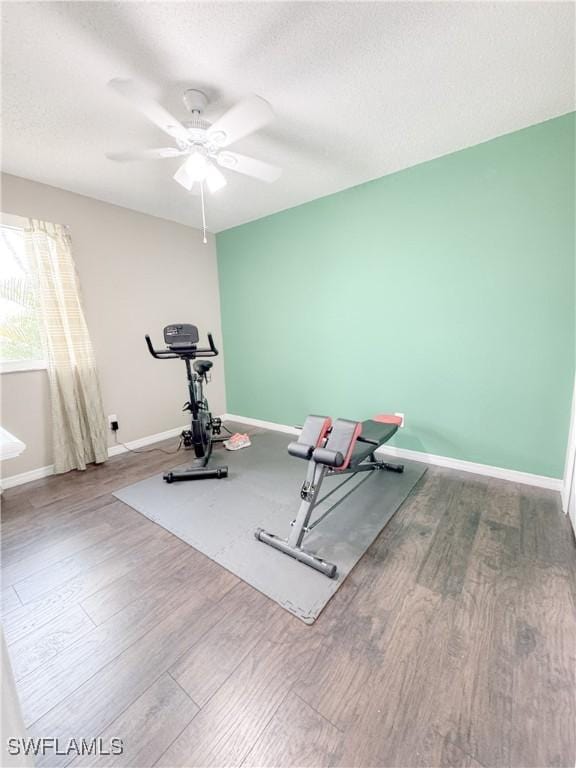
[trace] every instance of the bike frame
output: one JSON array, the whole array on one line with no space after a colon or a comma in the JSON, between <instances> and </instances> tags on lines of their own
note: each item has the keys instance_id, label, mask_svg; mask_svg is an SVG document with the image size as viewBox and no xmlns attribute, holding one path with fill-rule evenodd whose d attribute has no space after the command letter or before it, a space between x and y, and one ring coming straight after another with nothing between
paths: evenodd
<instances>
[{"instance_id":1,"label":"bike frame","mask_svg":"<svg viewBox=\"0 0 576 768\"><path fill-rule=\"evenodd\" d=\"M219 434L221 421L211 416L203 391L203 382L207 380L207 371L200 372L193 370L192 361L198 358L212 357L218 355L212 335L208 334L209 348L198 348L197 344L198 338L197 327L189 325L175 325L164 328L164 335L169 347L157 351L153 346L149 336L145 337L150 354L157 359L181 359L185 362L186 368L189 397L184 409L191 412L191 429L182 431L182 437L185 447L193 447L197 458L194 466L186 470L175 470L164 475L164 479L168 482L215 477L219 478L227 475L227 467L219 467L213 470L205 468L212 453L212 443L223 440L223 437L214 437L214 433Z\"/></svg>"}]
</instances>

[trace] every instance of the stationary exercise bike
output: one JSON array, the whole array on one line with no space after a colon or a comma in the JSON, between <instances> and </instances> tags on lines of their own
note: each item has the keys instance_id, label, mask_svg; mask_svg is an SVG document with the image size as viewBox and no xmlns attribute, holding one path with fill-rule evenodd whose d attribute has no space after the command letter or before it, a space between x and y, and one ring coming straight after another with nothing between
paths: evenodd
<instances>
[{"instance_id":1,"label":"stationary exercise bike","mask_svg":"<svg viewBox=\"0 0 576 768\"><path fill-rule=\"evenodd\" d=\"M194 465L187 469L170 471L164 474L164 480L169 483L179 481L215 478L220 479L228 476L228 466L212 468L207 467L214 443L226 439L219 436L222 427L221 418L213 417L210 412L208 402L203 393L203 384L208 382L208 373L212 367L212 362L199 358L214 357L218 355L212 335L208 333L209 348L198 348L199 335L197 326L189 324L173 324L165 327L163 332L166 349L155 350L148 334L145 338L150 354L157 359L170 359L179 358L185 361L189 393L189 401L185 403L183 410L191 413L191 428L182 431L181 438L184 448L193 449L196 459Z\"/></svg>"}]
</instances>

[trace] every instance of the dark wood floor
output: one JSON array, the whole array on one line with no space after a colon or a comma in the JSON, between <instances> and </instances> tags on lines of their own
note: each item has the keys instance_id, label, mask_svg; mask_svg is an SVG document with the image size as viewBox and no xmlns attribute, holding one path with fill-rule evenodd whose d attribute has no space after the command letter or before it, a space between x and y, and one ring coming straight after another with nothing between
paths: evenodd
<instances>
[{"instance_id":1,"label":"dark wood floor","mask_svg":"<svg viewBox=\"0 0 576 768\"><path fill-rule=\"evenodd\" d=\"M122 758L75 759L72 765L191 766L485 766L574 766L576 757L575 650L576 551L570 526L560 510L557 493L431 468L313 626L305 625L228 572L111 496L112 491L182 461L161 453L118 456L105 465L11 489L3 495L3 621L25 719L32 735L62 738L122 737L126 749ZM67 765L72 760L52 755L38 761L40 765Z\"/></svg>"}]
</instances>

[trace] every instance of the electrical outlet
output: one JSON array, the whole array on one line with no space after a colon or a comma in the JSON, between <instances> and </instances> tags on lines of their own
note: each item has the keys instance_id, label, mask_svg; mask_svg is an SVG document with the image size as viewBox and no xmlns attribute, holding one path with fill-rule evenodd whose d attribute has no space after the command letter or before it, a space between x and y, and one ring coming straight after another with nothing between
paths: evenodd
<instances>
[{"instance_id":1,"label":"electrical outlet","mask_svg":"<svg viewBox=\"0 0 576 768\"><path fill-rule=\"evenodd\" d=\"M108 416L108 420L110 428L113 432L117 431L119 427L119 424L117 415L113 414L112 414Z\"/></svg>"},{"instance_id":2,"label":"electrical outlet","mask_svg":"<svg viewBox=\"0 0 576 768\"><path fill-rule=\"evenodd\" d=\"M401 418L401 421L400 428L404 428L405 424L405 418L403 413L394 413L395 416L397 416Z\"/></svg>"}]
</instances>

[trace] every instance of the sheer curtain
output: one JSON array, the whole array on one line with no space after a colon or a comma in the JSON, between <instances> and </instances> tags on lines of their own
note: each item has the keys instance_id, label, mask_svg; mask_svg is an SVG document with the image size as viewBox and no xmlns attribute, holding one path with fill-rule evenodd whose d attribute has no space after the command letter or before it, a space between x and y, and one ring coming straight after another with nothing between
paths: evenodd
<instances>
[{"instance_id":1,"label":"sheer curtain","mask_svg":"<svg viewBox=\"0 0 576 768\"><path fill-rule=\"evenodd\" d=\"M85 469L88 463L105 461L107 457L107 432L94 354L83 311L69 234L63 226L31 219L25 230L26 253L37 276L41 313L44 326L53 423L53 447L55 472L64 472L74 469Z\"/></svg>"}]
</instances>

